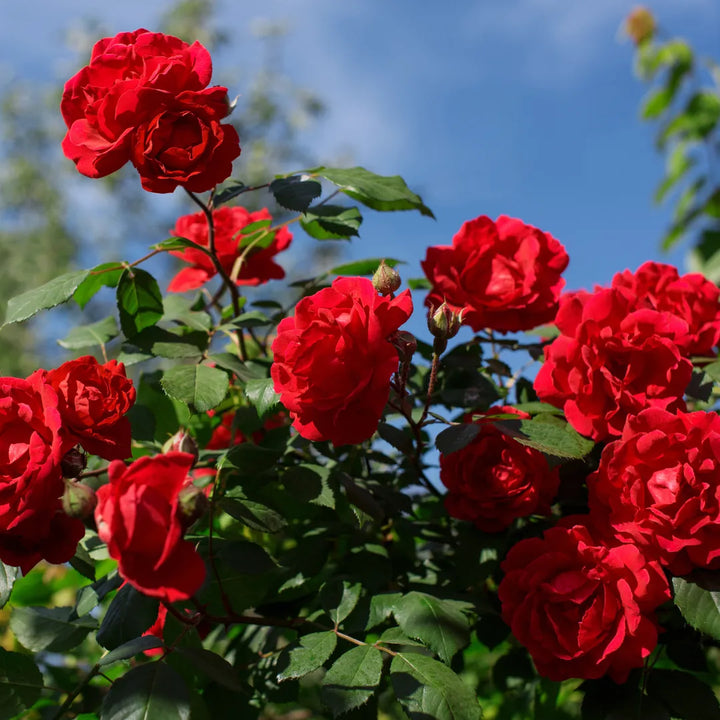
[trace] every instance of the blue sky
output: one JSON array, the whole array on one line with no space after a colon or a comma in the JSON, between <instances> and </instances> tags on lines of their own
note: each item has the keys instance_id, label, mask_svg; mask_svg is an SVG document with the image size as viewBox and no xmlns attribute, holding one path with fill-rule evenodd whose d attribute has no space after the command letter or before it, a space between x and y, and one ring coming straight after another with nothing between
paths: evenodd
<instances>
[{"instance_id":1,"label":"blue sky","mask_svg":"<svg viewBox=\"0 0 720 720\"><path fill-rule=\"evenodd\" d=\"M361 239L354 241L348 255L362 257L385 254L410 260L407 276L420 275L419 262L429 244L448 244L463 221L481 215L512 215L555 235L566 247L572 261L566 275L569 289L608 282L615 272L655 257L682 265L683 250L663 257L657 245L670 216L670 207L654 207L651 197L664 163L653 147L654 130L640 121L638 107L646 88L632 75L633 46L619 36L619 25L635 3L624 0L455 0L443 4L404 0L265 0L261 2L220 0L218 16L234 40L215 60L232 95L242 94L261 49L251 29L264 19L285 20L289 33L283 46L284 71L298 84L316 92L330 108L324 119L299 139L319 163L351 152L353 162L380 173L401 174L436 213L437 223L409 212L383 216L367 211ZM0 40L0 76L61 83L78 69L62 42L67 26L84 17L96 18L110 34L143 26L153 29L164 4L138 0L102 4L92 0L25 0L4 6ZM668 34L686 35L701 54L717 55L720 44L720 4L715 0L654 0L647 2Z\"/></svg>"}]
</instances>

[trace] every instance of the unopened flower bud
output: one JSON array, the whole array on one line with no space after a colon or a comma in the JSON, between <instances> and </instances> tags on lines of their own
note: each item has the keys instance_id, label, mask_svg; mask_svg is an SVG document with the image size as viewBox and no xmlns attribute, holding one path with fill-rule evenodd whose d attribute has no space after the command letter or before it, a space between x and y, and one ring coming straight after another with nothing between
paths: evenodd
<instances>
[{"instance_id":1,"label":"unopened flower bud","mask_svg":"<svg viewBox=\"0 0 720 720\"><path fill-rule=\"evenodd\" d=\"M64 513L73 518L82 519L90 516L94 511L97 502L97 498L94 490L90 487L84 484L74 481L68 481L65 486L65 490L62 499L62 506Z\"/></svg>"},{"instance_id":2,"label":"unopened flower bud","mask_svg":"<svg viewBox=\"0 0 720 720\"><path fill-rule=\"evenodd\" d=\"M64 455L61 461L61 470L64 478L75 478L83 472L87 464L86 454L78 448L73 448Z\"/></svg>"},{"instance_id":3,"label":"unopened flower bud","mask_svg":"<svg viewBox=\"0 0 720 720\"><path fill-rule=\"evenodd\" d=\"M401 363L410 361L412 357L417 349L417 341L412 333L405 331L397 331L391 339L398 352L399 359Z\"/></svg>"},{"instance_id":4,"label":"unopened flower bud","mask_svg":"<svg viewBox=\"0 0 720 720\"><path fill-rule=\"evenodd\" d=\"M624 29L626 33L633 41L637 46L654 36L656 28L656 22L650 10L642 6L638 6L633 9L627 17L625 21Z\"/></svg>"},{"instance_id":5,"label":"unopened flower bud","mask_svg":"<svg viewBox=\"0 0 720 720\"><path fill-rule=\"evenodd\" d=\"M192 484L189 484L179 492L178 497L177 511L182 525L186 528L190 526L205 513L208 506L208 499L204 491Z\"/></svg>"},{"instance_id":6,"label":"unopened flower bud","mask_svg":"<svg viewBox=\"0 0 720 720\"><path fill-rule=\"evenodd\" d=\"M385 260L381 260L379 267L375 272L372 278L373 287L382 295L389 295L398 290L401 284L401 279L399 273L394 269L385 264Z\"/></svg>"},{"instance_id":7,"label":"unopened flower bud","mask_svg":"<svg viewBox=\"0 0 720 720\"><path fill-rule=\"evenodd\" d=\"M437 308L429 310L427 322L429 331L435 337L447 340L455 336L458 332L460 328L462 320L462 310L458 313L444 302Z\"/></svg>"},{"instance_id":8,"label":"unopened flower bud","mask_svg":"<svg viewBox=\"0 0 720 720\"><path fill-rule=\"evenodd\" d=\"M190 454L194 457L196 462L198 458L198 447L194 438L188 434L182 429L181 429L170 438L163 446L163 454L172 451L182 452Z\"/></svg>"}]
</instances>

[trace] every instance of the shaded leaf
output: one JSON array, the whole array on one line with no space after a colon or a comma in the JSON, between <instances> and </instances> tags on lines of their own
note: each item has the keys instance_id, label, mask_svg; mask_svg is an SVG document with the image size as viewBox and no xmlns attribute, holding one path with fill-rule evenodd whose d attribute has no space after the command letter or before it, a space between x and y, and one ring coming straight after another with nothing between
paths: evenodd
<instances>
[{"instance_id":1,"label":"shaded leaf","mask_svg":"<svg viewBox=\"0 0 720 720\"><path fill-rule=\"evenodd\" d=\"M308 634L299 638L296 644L292 646L286 651L287 665L277 676L279 681L302 677L320 668L330 657L334 651L337 643L337 635L332 631L323 631Z\"/></svg>"},{"instance_id":2,"label":"shaded leaf","mask_svg":"<svg viewBox=\"0 0 720 720\"><path fill-rule=\"evenodd\" d=\"M708 685L689 673L676 670L654 669L647 675L646 690L648 696L660 702L670 710L672 716L684 720L720 720L720 705L713 691Z\"/></svg>"},{"instance_id":3,"label":"shaded leaf","mask_svg":"<svg viewBox=\"0 0 720 720\"><path fill-rule=\"evenodd\" d=\"M110 604L96 636L97 642L108 650L112 650L119 647L130 640L137 638L153 624L157 617L159 603L157 599L145 596L140 593L127 583L117 593Z\"/></svg>"},{"instance_id":4,"label":"shaded leaf","mask_svg":"<svg viewBox=\"0 0 720 720\"><path fill-rule=\"evenodd\" d=\"M94 618L87 616L75 619L73 607L57 607L53 608L37 607L19 607L14 609L10 618L10 628L20 643L29 650L36 652L44 650L55 652L65 652L77 646L83 641L90 631L97 627L97 622Z\"/></svg>"},{"instance_id":5,"label":"shaded leaf","mask_svg":"<svg viewBox=\"0 0 720 720\"><path fill-rule=\"evenodd\" d=\"M59 345L67 349L77 349L105 344L117 336L119 332L115 318L112 315L102 320L86 325L72 328L65 338L57 341Z\"/></svg>"},{"instance_id":6,"label":"shaded leaf","mask_svg":"<svg viewBox=\"0 0 720 720\"><path fill-rule=\"evenodd\" d=\"M147 650L164 647L162 641L157 637L149 635L150 636L142 636L131 640L119 646L105 655L98 661L98 665L102 667L119 661L129 659Z\"/></svg>"},{"instance_id":7,"label":"shaded leaf","mask_svg":"<svg viewBox=\"0 0 720 720\"><path fill-rule=\"evenodd\" d=\"M530 420L506 420L495 423L496 427L519 442L549 455L564 458L583 458L594 448L594 442L582 436L563 420L548 413L543 413Z\"/></svg>"},{"instance_id":8,"label":"shaded leaf","mask_svg":"<svg viewBox=\"0 0 720 720\"><path fill-rule=\"evenodd\" d=\"M44 685L42 676L32 658L28 655L6 651L0 647L0 720L7 720L18 715L34 704L39 698Z\"/></svg>"},{"instance_id":9,"label":"shaded leaf","mask_svg":"<svg viewBox=\"0 0 720 720\"><path fill-rule=\"evenodd\" d=\"M481 428L477 423L464 423L459 425L450 426L439 433L436 438L435 443L438 450L445 455L455 452L462 449L471 443L478 435Z\"/></svg>"},{"instance_id":10,"label":"shaded leaf","mask_svg":"<svg viewBox=\"0 0 720 720\"><path fill-rule=\"evenodd\" d=\"M131 338L144 329L153 325L162 318L164 312L162 298L157 282L151 274L139 268L125 269L120 278L117 289L117 305L119 313L121 327L126 337Z\"/></svg>"},{"instance_id":11,"label":"shaded leaf","mask_svg":"<svg viewBox=\"0 0 720 720\"><path fill-rule=\"evenodd\" d=\"M188 248L190 248L198 250L209 256L212 256L207 246L201 245L186 238L174 236L176 237L171 237L161 242L151 246L152 249L167 251L182 251Z\"/></svg>"},{"instance_id":12,"label":"shaded leaf","mask_svg":"<svg viewBox=\"0 0 720 720\"><path fill-rule=\"evenodd\" d=\"M10 566L0 561L0 608L4 607L10 598L15 581L22 575L19 567Z\"/></svg>"},{"instance_id":13,"label":"shaded leaf","mask_svg":"<svg viewBox=\"0 0 720 720\"><path fill-rule=\"evenodd\" d=\"M720 641L720 591L714 591L706 590L699 586L682 578L677 577L672 580L674 592L674 602L687 622L696 629Z\"/></svg>"},{"instance_id":14,"label":"shaded leaf","mask_svg":"<svg viewBox=\"0 0 720 720\"><path fill-rule=\"evenodd\" d=\"M243 390L246 397L255 408L261 420L268 416L278 406L280 399L280 395L275 392L273 378L263 378L261 379L251 379L246 381Z\"/></svg>"},{"instance_id":15,"label":"shaded leaf","mask_svg":"<svg viewBox=\"0 0 720 720\"><path fill-rule=\"evenodd\" d=\"M103 287L116 287L125 269L119 262L108 262L97 266L91 269L87 277L79 284L72 297L82 310L93 296Z\"/></svg>"},{"instance_id":16,"label":"shaded leaf","mask_svg":"<svg viewBox=\"0 0 720 720\"><path fill-rule=\"evenodd\" d=\"M355 261L332 268L328 273L343 276L372 276L375 272L383 259L387 266L393 268L397 265L403 262L393 258L372 258L364 260Z\"/></svg>"},{"instance_id":17,"label":"shaded leaf","mask_svg":"<svg viewBox=\"0 0 720 720\"><path fill-rule=\"evenodd\" d=\"M221 206L245 191L246 185L242 181L236 180L229 180L225 182L225 187L214 195L213 200L213 207L216 208Z\"/></svg>"},{"instance_id":18,"label":"shaded leaf","mask_svg":"<svg viewBox=\"0 0 720 720\"><path fill-rule=\"evenodd\" d=\"M180 646L175 651L193 664L196 668L213 681L231 690L238 692L243 692L245 688L236 669L224 658L214 652L201 648L184 647Z\"/></svg>"},{"instance_id":19,"label":"shaded leaf","mask_svg":"<svg viewBox=\"0 0 720 720\"><path fill-rule=\"evenodd\" d=\"M123 344L123 352L129 355L140 353L153 357L162 357L172 359L201 359L210 339L205 331L193 331L180 334L155 326L146 328Z\"/></svg>"},{"instance_id":20,"label":"shaded leaf","mask_svg":"<svg viewBox=\"0 0 720 720\"><path fill-rule=\"evenodd\" d=\"M278 178L271 182L269 188L276 200L281 206L293 211L304 212L309 207L313 200L321 195L322 191L322 187L320 183L314 180L307 179L302 176L297 175L285 178Z\"/></svg>"},{"instance_id":21,"label":"shaded leaf","mask_svg":"<svg viewBox=\"0 0 720 720\"><path fill-rule=\"evenodd\" d=\"M349 616L359 601L362 591L362 585L359 583L352 583L336 579L331 582L324 585L320 593L320 597L323 608L327 611L334 623L338 625Z\"/></svg>"},{"instance_id":22,"label":"shaded leaf","mask_svg":"<svg viewBox=\"0 0 720 720\"><path fill-rule=\"evenodd\" d=\"M340 656L330 668L323 679L321 696L325 704L329 706L335 717L364 704L374 693L380 681L382 673L382 652L369 645L357 646Z\"/></svg>"},{"instance_id":23,"label":"shaded leaf","mask_svg":"<svg viewBox=\"0 0 720 720\"><path fill-rule=\"evenodd\" d=\"M302 228L312 237L319 240L348 239L353 236L357 236L362 217L358 208L333 205L320 205L308 209L304 216L300 221Z\"/></svg>"},{"instance_id":24,"label":"shaded leaf","mask_svg":"<svg viewBox=\"0 0 720 720\"><path fill-rule=\"evenodd\" d=\"M183 365L173 367L163 373L161 385L166 394L170 397L183 402L195 412L202 413L214 408L226 397L229 386L227 374L222 370L204 365Z\"/></svg>"}]
</instances>

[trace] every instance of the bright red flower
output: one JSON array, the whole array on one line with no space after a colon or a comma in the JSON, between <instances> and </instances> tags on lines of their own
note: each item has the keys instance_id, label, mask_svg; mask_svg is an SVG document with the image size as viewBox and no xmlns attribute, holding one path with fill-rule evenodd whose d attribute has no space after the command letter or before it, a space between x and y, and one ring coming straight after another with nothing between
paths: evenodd
<instances>
[{"instance_id":1,"label":"bright red flower","mask_svg":"<svg viewBox=\"0 0 720 720\"><path fill-rule=\"evenodd\" d=\"M42 558L54 563L67 562L74 554L78 543L85 533L83 523L62 513L62 496L65 488L60 465L65 452L71 449L74 442L63 430L57 395L52 387L43 382L43 370L38 370L26 379L8 377L0 379L0 560L11 566L20 566L25 574Z\"/></svg>"},{"instance_id":2,"label":"bright red flower","mask_svg":"<svg viewBox=\"0 0 720 720\"><path fill-rule=\"evenodd\" d=\"M243 239L243 227L265 220L272 220L267 208L252 213L242 207L223 207L213 211L216 254L225 272L231 277L236 262L246 249L239 246ZM237 285L259 285L271 279L282 279L285 275L283 268L274 262L275 255L288 248L292 240L292 234L283 226L275 232L272 241L267 247L251 249L240 266L236 281ZM198 288L214 277L217 271L211 259L204 251L188 248L182 251L172 251L173 255L190 264L190 267L184 268L173 278L168 289L172 292L181 292ZM174 235L186 238L203 247L208 247L208 231L207 220L202 212L180 217L170 232Z\"/></svg>"},{"instance_id":3,"label":"bright red flower","mask_svg":"<svg viewBox=\"0 0 720 720\"><path fill-rule=\"evenodd\" d=\"M435 309L445 300L455 311L463 310L463 323L469 325L475 332L487 328L504 332L530 329L552 321L557 310L560 293L565 283L561 276L568 263L568 256L563 246L552 236L516 219L501 215L495 223L485 215L464 223L453 239L453 245L428 247L426 259L420 264L433 286L424 304Z\"/></svg>"},{"instance_id":4,"label":"bright red flower","mask_svg":"<svg viewBox=\"0 0 720 720\"><path fill-rule=\"evenodd\" d=\"M195 458L188 453L170 452L162 455L142 457L128 466L120 461L112 461L108 471L109 482L97 490L98 504L94 513L99 536L107 545L110 556L117 560L121 576L142 593L172 602L189 598L201 587L205 576L205 564L191 543L183 539L184 527L178 505L178 496L187 483L187 477Z\"/></svg>"},{"instance_id":5,"label":"bright red flower","mask_svg":"<svg viewBox=\"0 0 720 720\"><path fill-rule=\"evenodd\" d=\"M635 309L619 290L601 289L592 294L583 292L564 295L555 321L562 334L545 348L545 360L533 384L540 399L563 408L568 421L577 431L596 440L620 435L627 417L649 407L654 407L673 411L685 408L683 396L692 374L692 365L682 354L677 341L687 336L688 324L674 314L647 309Z\"/></svg>"},{"instance_id":6,"label":"bright red flower","mask_svg":"<svg viewBox=\"0 0 720 720\"><path fill-rule=\"evenodd\" d=\"M125 416L135 402L136 392L131 380L126 377L124 365L113 360L101 365L93 356L84 356L65 363L56 369L46 372L45 381L54 388L58 395L63 426L70 436L88 452L108 460L123 459L131 456L131 431L130 422Z\"/></svg>"},{"instance_id":7,"label":"bright red flower","mask_svg":"<svg viewBox=\"0 0 720 720\"><path fill-rule=\"evenodd\" d=\"M398 352L389 339L412 314L412 300L407 290L394 299L379 296L368 279L343 276L335 280L331 286L303 299L297 305L294 317L285 318L279 323L277 336L272 346L274 357L271 373L276 391L293 419L293 425L303 437L312 440L330 440L334 445L354 444L368 439L375 431L389 396L391 377L398 367Z\"/></svg>"},{"instance_id":8,"label":"bright red flower","mask_svg":"<svg viewBox=\"0 0 720 720\"><path fill-rule=\"evenodd\" d=\"M656 409L648 409L628 419L621 438L609 444L603 451L599 468L588 479L592 512L600 522L608 524L618 541L634 544L655 557L675 575L685 575L694 568L720 568L720 416L712 412L672 413Z\"/></svg>"},{"instance_id":9,"label":"bright red flower","mask_svg":"<svg viewBox=\"0 0 720 720\"><path fill-rule=\"evenodd\" d=\"M515 637L528 649L540 674L554 682L571 678L594 679L607 674L618 683L624 682L632 669L640 667L657 644L658 627L653 610L670 598L668 582L659 564L647 558L633 545L607 546L595 536L595 531L583 524L584 517L566 518L566 525L551 528L540 538L522 540L513 546L501 566L505 574L498 590L504 620L510 626Z\"/></svg>"},{"instance_id":10,"label":"bright red flower","mask_svg":"<svg viewBox=\"0 0 720 720\"><path fill-rule=\"evenodd\" d=\"M547 459L541 452L523 445L500 431L491 423L492 415L510 413L526 418L531 417L511 407L492 408L485 416L476 421L481 430L473 441L463 448L452 453L440 455L440 479L448 489L444 505L451 516L473 522L481 531L498 532L509 526L515 519L533 514L548 514L559 485L558 468L550 468ZM465 419L471 423L471 416Z\"/></svg>"}]
</instances>

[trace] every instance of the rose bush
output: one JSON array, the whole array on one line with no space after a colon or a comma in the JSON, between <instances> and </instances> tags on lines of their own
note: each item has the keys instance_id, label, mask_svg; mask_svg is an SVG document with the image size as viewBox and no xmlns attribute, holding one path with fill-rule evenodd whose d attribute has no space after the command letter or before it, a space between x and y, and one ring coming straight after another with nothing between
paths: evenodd
<instances>
[{"instance_id":1,"label":"rose bush","mask_svg":"<svg viewBox=\"0 0 720 720\"><path fill-rule=\"evenodd\" d=\"M516 219L502 216L494 222L484 215L464 223L453 239L453 246L435 246L428 248L422 267L432 286L424 304L437 308L444 300L457 311L463 310L463 322L477 332L484 328L506 332L530 329L552 321L556 313L559 296L565 283L561 276L569 261L563 246L552 236Z\"/></svg>"},{"instance_id":2,"label":"rose bush","mask_svg":"<svg viewBox=\"0 0 720 720\"><path fill-rule=\"evenodd\" d=\"M221 207L213 212L216 255L227 275L232 277L236 262L244 253L248 253L238 266L235 281L237 285L258 285L273 279L282 279L285 275L284 269L274 261L275 255L288 248L292 240L292 235L284 226L275 231L268 247L240 247L243 240L243 227L272 218L267 208L252 213L241 207ZM182 251L172 251L173 255L190 264L175 275L167 289L171 292L182 292L200 287L217 275L217 269L207 253L193 248L188 248ZM207 248L209 242L207 220L202 212L180 217L171 231L173 235L184 237L201 246Z\"/></svg>"},{"instance_id":3,"label":"rose bush","mask_svg":"<svg viewBox=\"0 0 720 720\"><path fill-rule=\"evenodd\" d=\"M407 290L395 298L379 296L369 280L362 278L337 278L331 286L301 300L295 308L295 315L280 321L272 348L274 359L271 372L276 392L280 393L281 402L291 415L293 427L308 440L328 440L337 445L357 443L368 439L375 431L389 396L391 377L398 367L398 353L389 339L409 317L412 311L412 301Z\"/></svg>"}]
</instances>

